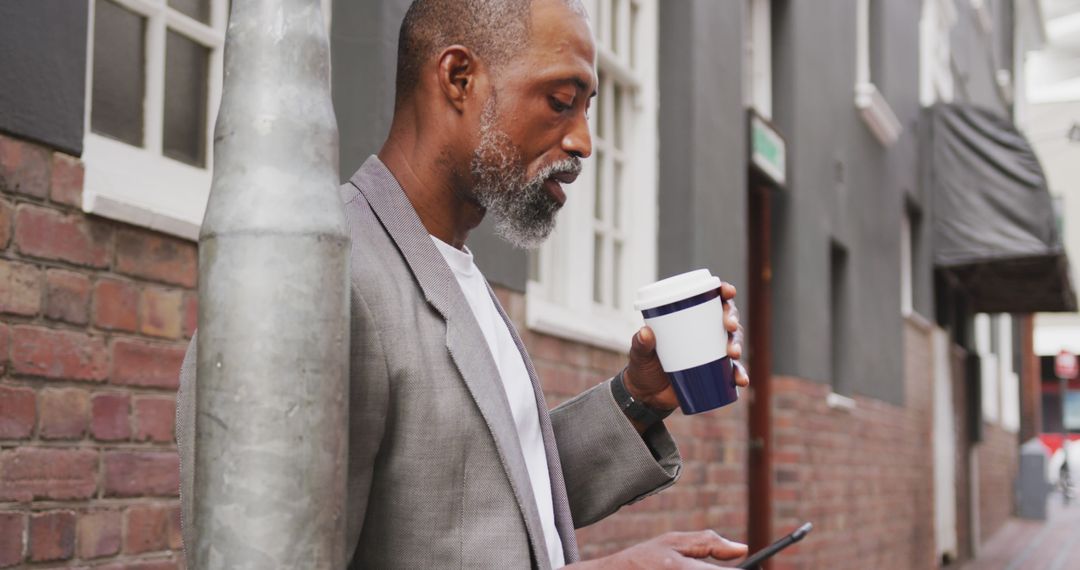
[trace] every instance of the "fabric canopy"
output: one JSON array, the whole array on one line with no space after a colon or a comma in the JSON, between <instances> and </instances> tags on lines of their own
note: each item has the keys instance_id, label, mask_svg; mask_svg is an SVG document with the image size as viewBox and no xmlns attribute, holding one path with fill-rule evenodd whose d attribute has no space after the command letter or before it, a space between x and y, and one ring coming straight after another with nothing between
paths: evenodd
<instances>
[{"instance_id":1,"label":"fabric canopy","mask_svg":"<svg viewBox=\"0 0 1080 570\"><path fill-rule=\"evenodd\" d=\"M973 311L991 313L1023 313L1075 311L1078 305L1069 273L1069 264L1059 233L1044 173L1030 144L1009 120L982 109L960 104L942 104L934 107L929 146L930 185L933 198L934 263L937 269L945 272L950 280L968 295Z\"/></svg>"}]
</instances>

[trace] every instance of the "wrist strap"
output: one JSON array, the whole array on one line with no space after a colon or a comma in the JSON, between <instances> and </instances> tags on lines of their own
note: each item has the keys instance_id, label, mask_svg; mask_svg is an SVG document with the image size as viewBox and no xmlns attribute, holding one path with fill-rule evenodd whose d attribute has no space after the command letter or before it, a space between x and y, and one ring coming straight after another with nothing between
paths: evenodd
<instances>
[{"instance_id":1,"label":"wrist strap","mask_svg":"<svg viewBox=\"0 0 1080 570\"><path fill-rule=\"evenodd\" d=\"M618 406L628 417L649 427L669 416L675 410L658 410L647 405L634 398L625 386L623 376L623 370L613 378L611 385L612 394Z\"/></svg>"}]
</instances>

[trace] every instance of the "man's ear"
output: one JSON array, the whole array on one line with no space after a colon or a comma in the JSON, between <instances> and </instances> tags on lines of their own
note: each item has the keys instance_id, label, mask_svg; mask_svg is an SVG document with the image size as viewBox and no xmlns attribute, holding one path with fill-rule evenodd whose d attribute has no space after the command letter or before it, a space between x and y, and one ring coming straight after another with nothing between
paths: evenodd
<instances>
[{"instance_id":1,"label":"man's ear","mask_svg":"<svg viewBox=\"0 0 1080 570\"><path fill-rule=\"evenodd\" d=\"M475 80L478 70L478 64L471 50L463 46L455 45L446 48L440 53L438 64L438 82L440 89L447 101L460 112L464 112L466 100L475 94Z\"/></svg>"}]
</instances>

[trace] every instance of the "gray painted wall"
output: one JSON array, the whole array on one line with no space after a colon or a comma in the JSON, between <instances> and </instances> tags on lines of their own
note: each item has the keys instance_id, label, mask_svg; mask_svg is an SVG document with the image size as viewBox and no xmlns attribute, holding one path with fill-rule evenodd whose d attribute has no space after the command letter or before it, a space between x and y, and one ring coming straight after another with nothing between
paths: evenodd
<instances>
[{"instance_id":1,"label":"gray painted wall","mask_svg":"<svg viewBox=\"0 0 1080 570\"><path fill-rule=\"evenodd\" d=\"M1012 17L1011 4L1003 0L986 0L995 25L990 35L986 34L979 25L976 12L969 2L956 2L958 20L952 34L953 57L955 62L954 77L956 88L956 101L978 105L1007 117L1012 117L1011 106L1002 96L995 79L997 69L1009 65L1012 59L1004 54L1011 53L1012 32L1011 27Z\"/></svg>"},{"instance_id":2,"label":"gray painted wall","mask_svg":"<svg viewBox=\"0 0 1080 570\"><path fill-rule=\"evenodd\" d=\"M0 131L37 141L75 155L81 155L83 145L87 36L87 3L67 0L4 0L0 5L0 118Z\"/></svg>"},{"instance_id":3,"label":"gray painted wall","mask_svg":"<svg viewBox=\"0 0 1080 570\"><path fill-rule=\"evenodd\" d=\"M661 278L704 266L738 287L745 284L747 263L747 184L746 115L742 100L743 2L717 2L710 0L665 0L660 11L659 98L660 173L659 190L658 271Z\"/></svg>"},{"instance_id":4,"label":"gray painted wall","mask_svg":"<svg viewBox=\"0 0 1080 570\"><path fill-rule=\"evenodd\" d=\"M906 200L919 204L916 134L918 114L918 2L884 2L874 11L873 34L879 67L871 73L905 127L902 139L886 150L873 136L854 105L855 63L855 16L850 0L799 1L774 1L774 120L789 140L789 191L780 196L774 216L774 372L834 383L839 392L866 395L899 404L903 402L902 324L900 310L899 250L900 220ZM840 338L831 338L830 281L830 247L835 243L848 253L839 320ZM921 285L919 299L924 306L928 285ZM834 360L833 341L842 343Z\"/></svg>"},{"instance_id":5,"label":"gray painted wall","mask_svg":"<svg viewBox=\"0 0 1080 570\"><path fill-rule=\"evenodd\" d=\"M378 152L389 130L393 114L398 34L401 22L409 5L410 0L349 0L334 2L331 37L333 97L340 133L340 170L342 180L347 180L362 164L369 155ZM468 246L474 253L477 264L489 280L519 291L524 291L527 278L528 254L509 245L493 234L490 222L486 222L470 234Z\"/></svg>"}]
</instances>

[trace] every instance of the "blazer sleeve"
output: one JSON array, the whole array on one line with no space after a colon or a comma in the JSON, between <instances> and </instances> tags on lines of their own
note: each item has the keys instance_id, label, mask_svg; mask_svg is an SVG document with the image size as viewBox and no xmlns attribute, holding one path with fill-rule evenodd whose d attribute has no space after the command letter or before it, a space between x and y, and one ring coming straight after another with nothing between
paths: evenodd
<instances>
[{"instance_id":1,"label":"blazer sleeve","mask_svg":"<svg viewBox=\"0 0 1080 570\"><path fill-rule=\"evenodd\" d=\"M580 528L601 520L625 505L634 503L673 484L681 474L682 460L676 445L661 421L640 435L618 407L612 395L609 379L552 410L550 416L564 474L568 497L575 527Z\"/></svg>"},{"instance_id":2,"label":"blazer sleeve","mask_svg":"<svg viewBox=\"0 0 1080 570\"><path fill-rule=\"evenodd\" d=\"M346 529L348 556L352 557L364 523L376 457L384 435L389 395L387 356L367 305L353 286L351 301L350 397ZM176 404L176 437L180 460L180 487L182 537L186 552L195 542L193 509L195 437L197 336L193 336L182 365ZM193 567L194 560L188 557L188 567Z\"/></svg>"}]
</instances>

